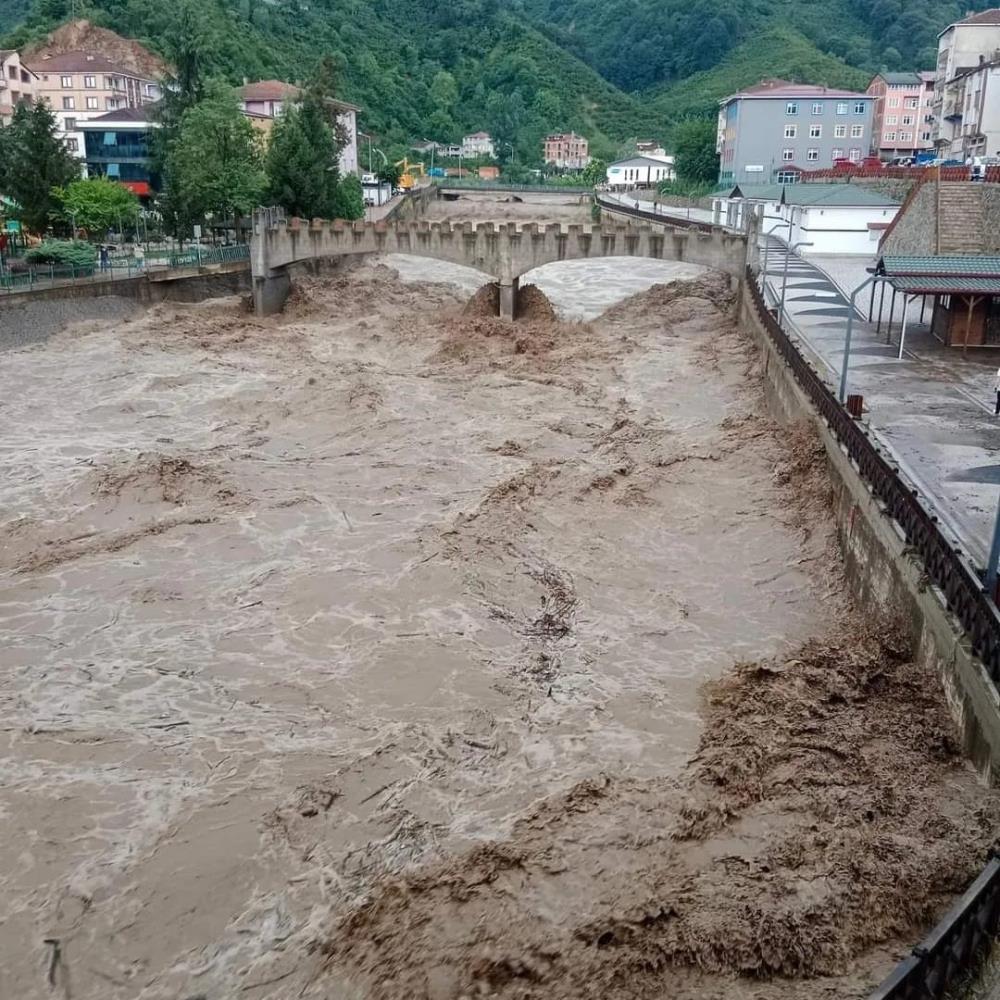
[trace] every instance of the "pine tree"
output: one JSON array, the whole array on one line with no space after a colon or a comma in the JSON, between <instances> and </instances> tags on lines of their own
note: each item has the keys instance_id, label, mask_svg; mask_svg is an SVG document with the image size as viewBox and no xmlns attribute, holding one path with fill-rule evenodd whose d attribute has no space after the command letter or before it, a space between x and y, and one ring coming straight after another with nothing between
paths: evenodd
<instances>
[{"instance_id":1,"label":"pine tree","mask_svg":"<svg viewBox=\"0 0 1000 1000\"><path fill-rule=\"evenodd\" d=\"M20 105L15 112L10 126L0 131L0 188L21 207L20 218L26 228L35 232L44 232L53 217L59 213L60 203L52 189L61 188L80 176L80 163L66 148L57 134L56 118L47 102L40 102L30 107Z\"/></svg>"}]
</instances>

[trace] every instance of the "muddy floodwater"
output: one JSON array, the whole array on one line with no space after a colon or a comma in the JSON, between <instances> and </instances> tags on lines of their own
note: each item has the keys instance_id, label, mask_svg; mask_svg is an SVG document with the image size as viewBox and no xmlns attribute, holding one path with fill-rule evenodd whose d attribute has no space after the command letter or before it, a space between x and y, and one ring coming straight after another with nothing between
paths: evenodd
<instances>
[{"instance_id":1,"label":"muddy floodwater","mask_svg":"<svg viewBox=\"0 0 1000 1000\"><path fill-rule=\"evenodd\" d=\"M43 344L0 354L0 583L3 777L0 792L0 997L105 1000L530 997L804 996L799 976L815 977L810 996L858 996L967 875L990 824L939 703L887 632L828 634L845 609L814 442L778 430L764 414L752 350L733 330L728 279L601 262L604 292L583 301L580 272L552 273L546 290L561 312L511 326L464 309L476 279L392 259L298 282L285 316L256 321L236 299L156 307L134 319L73 324ZM918 829L908 849L866 856L876 822L902 837L903 812ZM879 919L862 919L850 886L868 881ZM803 684L781 673L786 663L817 671ZM875 674L898 686L884 705L876 693ZM898 768L909 769L915 788L895 789Z\"/></svg>"}]
</instances>

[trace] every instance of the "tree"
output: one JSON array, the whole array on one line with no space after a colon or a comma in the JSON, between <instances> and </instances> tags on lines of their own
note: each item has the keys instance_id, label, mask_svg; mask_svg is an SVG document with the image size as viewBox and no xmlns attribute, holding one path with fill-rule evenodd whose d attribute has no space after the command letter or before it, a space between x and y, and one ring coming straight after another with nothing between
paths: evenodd
<instances>
[{"instance_id":1,"label":"tree","mask_svg":"<svg viewBox=\"0 0 1000 1000\"><path fill-rule=\"evenodd\" d=\"M606 182L608 164L604 159L594 157L589 163L582 173L582 179L584 183L590 186L594 186Z\"/></svg>"},{"instance_id":2,"label":"tree","mask_svg":"<svg viewBox=\"0 0 1000 1000\"><path fill-rule=\"evenodd\" d=\"M394 189L398 186L401 176L402 168L391 161L387 161L377 172L376 176L380 183L388 184Z\"/></svg>"},{"instance_id":3,"label":"tree","mask_svg":"<svg viewBox=\"0 0 1000 1000\"><path fill-rule=\"evenodd\" d=\"M324 59L320 64L301 101L287 108L273 128L266 159L267 189L269 200L285 208L290 214L302 217L358 218L363 215L363 200L359 182L355 187L350 177L341 179L339 161L346 136L333 97L336 69L331 60Z\"/></svg>"},{"instance_id":4,"label":"tree","mask_svg":"<svg viewBox=\"0 0 1000 1000\"><path fill-rule=\"evenodd\" d=\"M53 193L62 206L62 217L76 226L97 232L104 232L117 224L136 219L139 209L139 201L135 194L119 183L105 178L91 178L72 181L64 188L54 188Z\"/></svg>"},{"instance_id":5,"label":"tree","mask_svg":"<svg viewBox=\"0 0 1000 1000\"><path fill-rule=\"evenodd\" d=\"M179 123L176 137L168 147L165 183L168 194L166 202L178 219L190 219L212 213L224 218L247 214L259 203L266 183L258 134L241 111L234 91L223 83L211 82L206 86L204 99L185 111Z\"/></svg>"},{"instance_id":6,"label":"tree","mask_svg":"<svg viewBox=\"0 0 1000 1000\"><path fill-rule=\"evenodd\" d=\"M19 105L15 112L10 126L0 130L0 189L20 206L21 221L30 231L43 232L60 207L52 189L63 187L80 176L80 163L65 147L57 135L56 118L47 102L40 102L30 107Z\"/></svg>"},{"instance_id":7,"label":"tree","mask_svg":"<svg viewBox=\"0 0 1000 1000\"><path fill-rule=\"evenodd\" d=\"M689 119L679 123L674 129L673 142L676 160L675 164L678 180L695 183L704 183L715 181L718 176L718 156L716 152L717 126L715 122L709 119Z\"/></svg>"}]
</instances>

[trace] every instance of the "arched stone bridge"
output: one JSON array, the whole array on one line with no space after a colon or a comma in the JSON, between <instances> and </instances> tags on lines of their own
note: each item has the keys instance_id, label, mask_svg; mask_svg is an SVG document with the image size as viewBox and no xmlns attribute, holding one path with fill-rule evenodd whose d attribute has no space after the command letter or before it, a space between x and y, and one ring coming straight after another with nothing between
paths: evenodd
<instances>
[{"instance_id":1,"label":"arched stone bridge","mask_svg":"<svg viewBox=\"0 0 1000 1000\"><path fill-rule=\"evenodd\" d=\"M531 269L556 261L616 257L639 257L693 263L741 277L745 266L745 238L717 228L708 233L643 222L638 225L547 225L480 222L450 223L446 222L374 223L292 219L286 220L266 209L255 212L251 248L254 306L258 316L278 312L283 306L291 286L287 266L301 261L354 254L403 253L448 261L480 270L500 284L500 315L510 319L515 314L518 279Z\"/></svg>"}]
</instances>

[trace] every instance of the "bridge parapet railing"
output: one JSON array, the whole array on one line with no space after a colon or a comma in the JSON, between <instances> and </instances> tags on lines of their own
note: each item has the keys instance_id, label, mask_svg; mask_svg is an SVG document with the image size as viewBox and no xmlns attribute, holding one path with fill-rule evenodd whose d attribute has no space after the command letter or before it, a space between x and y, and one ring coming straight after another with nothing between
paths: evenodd
<instances>
[{"instance_id":1,"label":"bridge parapet railing","mask_svg":"<svg viewBox=\"0 0 1000 1000\"><path fill-rule=\"evenodd\" d=\"M621 214L676 228L690 229L699 232L712 233L717 227L710 223L688 219L678 216L635 208L600 195L595 195L595 201L603 209L610 212Z\"/></svg>"}]
</instances>

